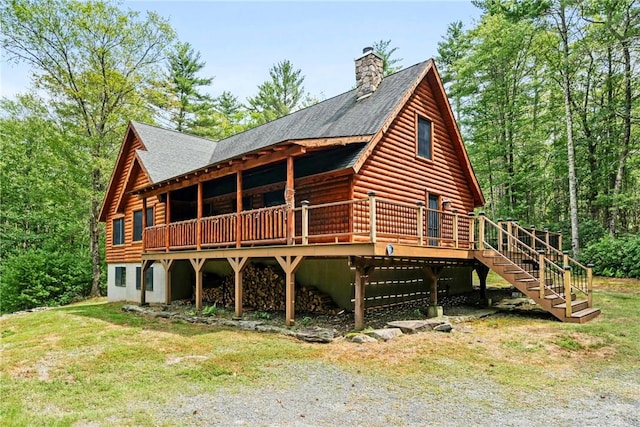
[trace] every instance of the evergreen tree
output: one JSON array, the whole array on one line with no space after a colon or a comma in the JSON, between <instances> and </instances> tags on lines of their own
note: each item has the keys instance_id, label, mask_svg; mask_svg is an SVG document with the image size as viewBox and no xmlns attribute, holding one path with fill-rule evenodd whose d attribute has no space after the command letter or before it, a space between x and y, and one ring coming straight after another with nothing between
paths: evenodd
<instances>
[{"instance_id":1,"label":"evergreen tree","mask_svg":"<svg viewBox=\"0 0 640 427\"><path fill-rule=\"evenodd\" d=\"M204 116L211 111L213 105L210 97L202 93L201 89L212 84L213 77L199 77L198 73L205 67L206 63L202 61L200 52L195 52L192 46L188 43L177 42L168 56L168 67L167 74L152 98L152 102L160 108L159 115L167 122L178 131L197 133L193 131L199 126L198 119Z\"/></svg>"},{"instance_id":2,"label":"evergreen tree","mask_svg":"<svg viewBox=\"0 0 640 427\"><path fill-rule=\"evenodd\" d=\"M298 109L305 97L305 92L303 84L304 78L300 69L295 69L290 61L285 60L276 64L269 70L270 80L266 81L259 86L257 95L248 99L249 107L253 121L257 124L262 124L284 116Z\"/></svg>"},{"instance_id":3,"label":"evergreen tree","mask_svg":"<svg viewBox=\"0 0 640 427\"><path fill-rule=\"evenodd\" d=\"M394 73L398 71L403 68L398 64L402 61L402 58L391 58L398 49L398 47L390 48L391 40L380 40L375 42L374 42L372 46L375 53L379 55L383 60L383 69L384 77Z\"/></svg>"}]
</instances>

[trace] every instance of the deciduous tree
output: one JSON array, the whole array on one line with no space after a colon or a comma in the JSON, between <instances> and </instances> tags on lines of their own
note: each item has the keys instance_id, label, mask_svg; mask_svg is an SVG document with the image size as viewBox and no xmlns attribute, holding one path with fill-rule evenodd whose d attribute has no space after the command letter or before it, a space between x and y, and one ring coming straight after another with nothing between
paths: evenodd
<instances>
[{"instance_id":1,"label":"deciduous tree","mask_svg":"<svg viewBox=\"0 0 640 427\"><path fill-rule=\"evenodd\" d=\"M105 187L105 179L111 167L127 121L131 119L149 119L150 115L142 94L158 71L158 65L165 56L165 46L169 45L174 35L167 22L154 13L149 13L143 19L137 12L124 11L109 3L102 1L52 0L45 2L34 0L11 0L2 4L0 11L0 26L2 33L2 46L13 60L27 63L32 66L36 86L45 92L59 121L76 135L77 149L86 151L88 162L86 166L90 176L89 217L90 250L93 268L91 294L99 294L101 260L100 256L98 216Z\"/></svg>"}]
</instances>

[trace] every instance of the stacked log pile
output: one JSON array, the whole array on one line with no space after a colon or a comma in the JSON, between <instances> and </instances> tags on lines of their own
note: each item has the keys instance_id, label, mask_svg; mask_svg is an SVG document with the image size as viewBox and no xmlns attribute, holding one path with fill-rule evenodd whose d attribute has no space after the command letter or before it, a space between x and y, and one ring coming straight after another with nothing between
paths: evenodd
<instances>
[{"instance_id":1,"label":"stacked log pile","mask_svg":"<svg viewBox=\"0 0 640 427\"><path fill-rule=\"evenodd\" d=\"M249 264L243 271L243 306L258 310L267 311L284 311L286 298L285 291L285 275L277 266L261 266ZM303 312L325 314L334 314L339 311L331 297L313 288L296 285L296 293L295 307L297 312ZM215 304L219 306L230 307L234 306L234 297L235 291L234 276L228 276L210 283L213 287L204 287L203 292L203 302L207 304Z\"/></svg>"}]
</instances>

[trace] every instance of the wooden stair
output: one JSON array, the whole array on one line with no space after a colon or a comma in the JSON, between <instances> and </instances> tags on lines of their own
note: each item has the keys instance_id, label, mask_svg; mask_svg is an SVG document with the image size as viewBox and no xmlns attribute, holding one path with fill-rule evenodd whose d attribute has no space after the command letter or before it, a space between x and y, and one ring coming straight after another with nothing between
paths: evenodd
<instances>
[{"instance_id":1,"label":"wooden stair","mask_svg":"<svg viewBox=\"0 0 640 427\"><path fill-rule=\"evenodd\" d=\"M493 249L475 250L475 258L494 271L510 283L522 293L530 298L547 311L563 322L584 323L593 319L600 314L600 309L591 307L589 299L580 299L574 294L570 294L571 315L567 316L566 304L567 299L564 293L556 291L562 285L551 283L548 278L544 286L544 297L540 299L540 289L541 283L535 263L527 262L528 263L518 262L518 257L510 257L508 252L500 252Z\"/></svg>"}]
</instances>

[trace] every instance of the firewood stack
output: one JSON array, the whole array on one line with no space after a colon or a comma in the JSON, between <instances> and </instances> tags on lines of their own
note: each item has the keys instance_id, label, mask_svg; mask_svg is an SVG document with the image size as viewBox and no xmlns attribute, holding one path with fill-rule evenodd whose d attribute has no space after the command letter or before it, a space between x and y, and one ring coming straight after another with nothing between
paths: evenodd
<instances>
[{"instance_id":1,"label":"firewood stack","mask_svg":"<svg viewBox=\"0 0 640 427\"><path fill-rule=\"evenodd\" d=\"M244 306L258 310L269 311L285 311L285 275L275 266L259 266L250 264L243 270L243 282ZM331 315L339 311L331 297L313 288L296 285L296 299L295 303L296 311ZM234 276L227 276L211 283L212 287L203 287L203 303L208 304L215 304L219 306L230 307L234 306L234 295L235 291Z\"/></svg>"}]
</instances>

